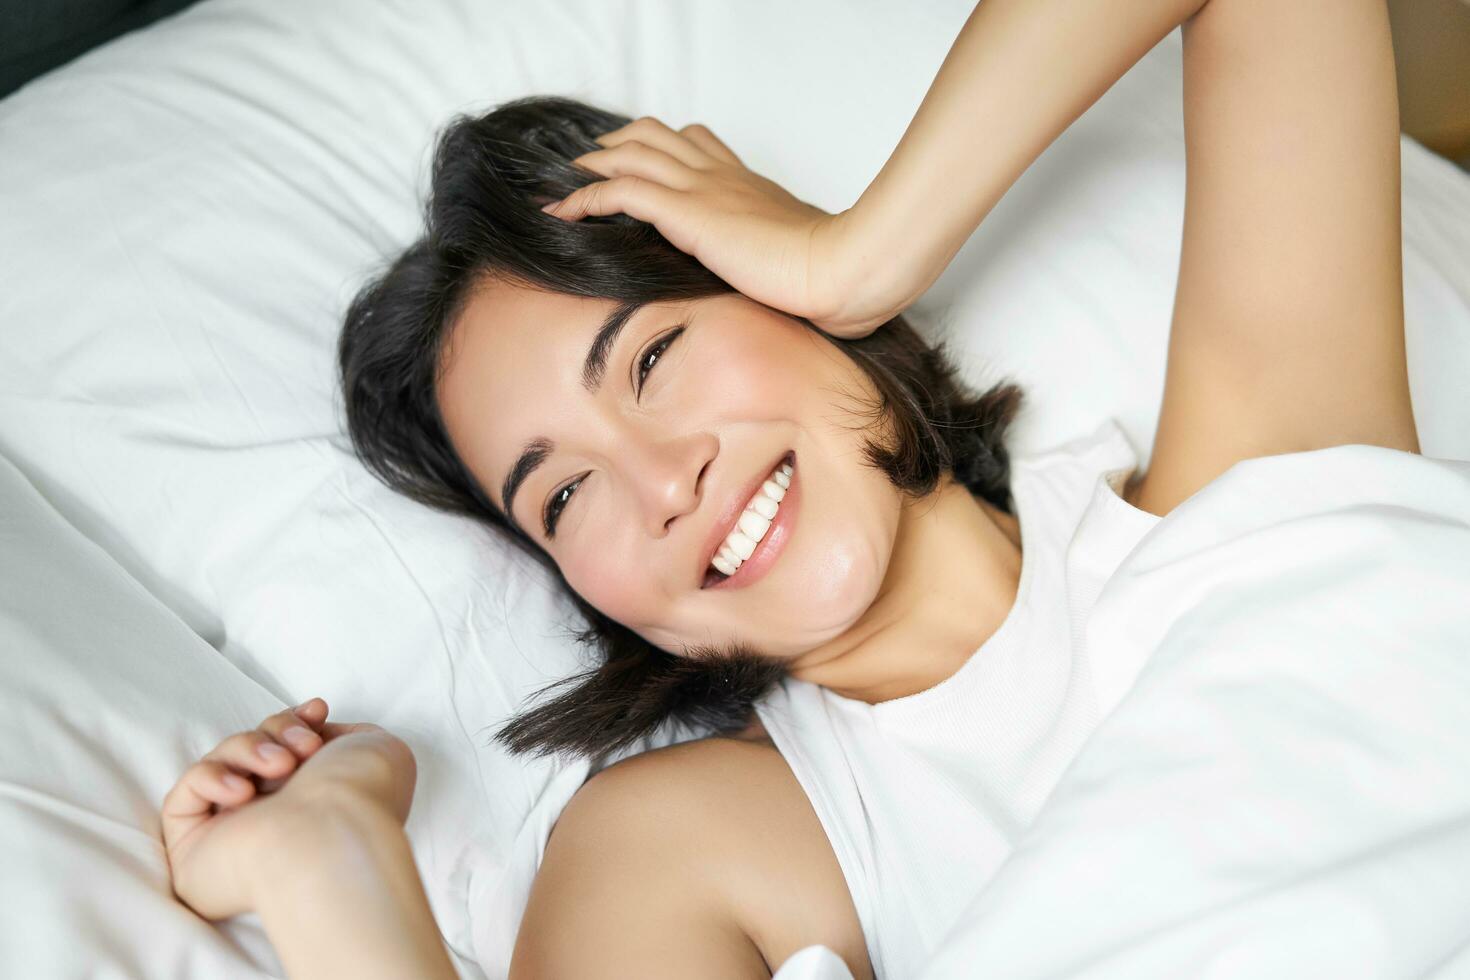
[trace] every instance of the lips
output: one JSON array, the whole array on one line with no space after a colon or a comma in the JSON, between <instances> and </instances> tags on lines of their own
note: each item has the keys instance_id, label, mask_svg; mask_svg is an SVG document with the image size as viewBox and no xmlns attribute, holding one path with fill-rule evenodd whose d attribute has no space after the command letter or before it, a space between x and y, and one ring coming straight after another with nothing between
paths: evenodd
<instances>
[{"instance_id":1,"label":"lips","mask_svg":"<svg viewBox=\"0 0 1470 980\"><path fill-rule=\"evenodd\" d=\"M787 450L772 460L764 469L757 472L727 498L718 513L700 554L702 559L696 574L696 587L702 588L715 554L733 529L746 505L773 471L784 462L794 462L794 451Z\"/></svg>"}]
</instances>

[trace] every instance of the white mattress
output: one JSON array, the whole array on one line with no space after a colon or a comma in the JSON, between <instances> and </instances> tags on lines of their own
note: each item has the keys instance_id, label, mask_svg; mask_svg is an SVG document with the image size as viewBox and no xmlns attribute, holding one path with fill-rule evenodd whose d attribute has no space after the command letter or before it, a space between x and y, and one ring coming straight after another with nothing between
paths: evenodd
<instances>
[{"instance_id":1,"label":"white mattress","mask_svg":"<svg viewBox=\"0 0 1470 980\"><path fill-rule=\"evenodd\" d=\"M333 345L344 304L365 276L414 236L432 135L450 116L535 92L572 95L632 114L707 123L755 168L829 210L850 205L897 141L970 7L954 0L926 4L595 2L382 4L371 0L210 0L39 79L0 104L0 452L15 465L6 490L59 545L89 555L48 590L11 593L0 716L24 717L23 751L3 755L5 875L0 875L0 973L187 976L274 968L248 921L221 938L169 910L161 850L147 847L155 805L184 764L227 732L282 704L322 693L342 716L376 720L405 736L420 759L419 791L408 827L435 912L465 976L503 976L524 897L549 826L587 771L584 764L510 759L489 735L526 696L580 662L563 629L571 610L536 569L483 529L394 497L349 457L334 382ZM1158 408L1184 201L1177 34L1151 53L1025 175L914 311L921 324L952 341L977 385L1011 373L1032 395L1015 435L1020 451L1063 440L1114 415L1146 456ZM1462 380L1470 349L1470 180L1408 139L1403 144L1406 303L1413 393L1426 454L1470 459L1470 408ZM7 584L28 581L20 544L0 555ZM44 515L20 475L96 548ZM82 874L96 901L77 901L61 870ZM80 632L43 636L28 617ZM27 536L29 555L50 556L53 546Z\"/></svg>"}]
</instances>

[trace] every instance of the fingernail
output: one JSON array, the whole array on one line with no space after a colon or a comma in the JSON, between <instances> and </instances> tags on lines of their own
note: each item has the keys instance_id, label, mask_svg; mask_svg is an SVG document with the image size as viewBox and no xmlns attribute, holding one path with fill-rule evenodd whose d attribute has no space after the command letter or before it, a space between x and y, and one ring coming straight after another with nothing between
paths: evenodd
<instances>
[{"instance_id":1,"label":"fingernail","mask_svg":"<svg viewBox=\"0 0 1470 980\"><path fill-rule=\"evenodd\" d=\"M283 747L274 743L263 743L257 746L257 754L266 761L273 762L284 760L290 758L290 752Z\"/></svg>"},{"instance_id":2,"label":"fingernail","mask_svg":"<svg viewBox=\"0 0 1470 980\"><path fill-rule=\"evenodd\" d=\"M246 781L240 777L233 774L225 774L223 777L224 784L229 788L236 791L244 790L249 785Z\"/></svg>"}]
</instances>

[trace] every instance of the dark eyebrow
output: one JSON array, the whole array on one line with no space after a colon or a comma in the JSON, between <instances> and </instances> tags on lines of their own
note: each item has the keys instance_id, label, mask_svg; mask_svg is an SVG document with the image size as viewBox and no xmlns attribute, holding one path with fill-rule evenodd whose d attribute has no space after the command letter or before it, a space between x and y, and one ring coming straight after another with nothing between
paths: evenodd
<instances>
[{"instance_id":1,"label":"dark eyebrow","mask_svg":"<svg viewBox=\"0 0 1470 980\"><path fill-rule=\"evenodd\" d=\"M629 301L618 306L605 319L594 338L585 358L582 379L583 386L590 393L596 393L604 375L608 356L620 332L627 323L643 306L643 302Z\"/></svg>"},{"instance_id":2,"label":"dark eyebrow","mask_svg":"<svg viewBox=\"0 0 1470 980\"><path fill-rule=\"evenodd\" d=\"M643 306L643 302L629 301L619 305L606 317L596 333L585 358L582 376L583 387L594 394L602 382L608 357L620 333L629 321ZM520 487L545 460L554 449L554 443L544 438L536 438L526 444L503 483L501 496L506 517L515 526L520 527L513 515L514 498Z\"/></svg>"},{"instance_id":3,"label":"dark eyebrow","mask_svg":"<svg viewBox=\"0 0 1470 980\"><path fill-rule=\"evenodd\" d=\"M521 485L544 461L554 448L554 444L543 438L537 438L526 444L510 471L503 484L501 494L505 515L512 525L520 528L513 514L513 506L514 498Z\"/></svg>"}]
</instances>

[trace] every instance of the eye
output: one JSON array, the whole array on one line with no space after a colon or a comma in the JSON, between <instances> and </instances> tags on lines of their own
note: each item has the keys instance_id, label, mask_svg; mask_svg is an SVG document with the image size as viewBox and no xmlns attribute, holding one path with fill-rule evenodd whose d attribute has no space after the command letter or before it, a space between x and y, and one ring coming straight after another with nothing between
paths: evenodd
<instances>
[{"instance_id":1,"label":"eye","mask_svg":"<svg viewBox=\"0 0 1470 980\"><path fill-rule=\"evenodd\" d=\"M684 330L685 326L680 326L659 338L641 355L636 366L636 386L640 394L645 379L662 355ZM563 511L586 475L554 492L547 503L543 513L543 527L548 539L554 538L556 527Z\"/></svg>"},{"instance_id":2,"label":"eye","mask_svg":"<svg viewBox=\"0 0 1470 980\"><path fill-rule=\"evenodd\" d=\"M548 539L554 538L556 527L562 512L580 484L584 476L554 492L543 511L543 528Z\"/></svg>"},{"instance_id":3,"label":"eye","mask_svg":"<svg viewBox=\"0 0 1470 980\"><path fill-rule=\"evenodd\" d=\"M685 328L680 326L661 337L640 356L636 366L636 393L641 394L644 380L662 355Z\"/></svg>"}]
</instances>

